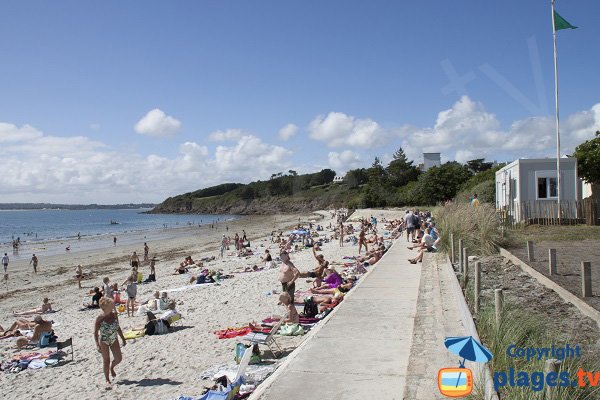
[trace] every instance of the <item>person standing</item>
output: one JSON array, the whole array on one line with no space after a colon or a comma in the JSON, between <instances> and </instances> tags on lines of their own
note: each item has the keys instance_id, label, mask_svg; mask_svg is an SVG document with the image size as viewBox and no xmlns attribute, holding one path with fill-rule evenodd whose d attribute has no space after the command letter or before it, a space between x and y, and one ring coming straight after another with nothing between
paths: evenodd
<instances>
[{"instance_id":1,"label":"person standing","mask_svg":"<svg viewBox=\"0 0 600 400\"><path fill-rule=\"evenodd\" d=\"M220 257L222 258L224 257L224 253L227 246L227 239L224 233L222 236L222 237L220 249Z\"/></svg>"},{"instance_id":2,"label":"person standing","mask_svg":"<svg viewBox=\"0 0 600 400\"><path fill-rule=\"evenodd\" d=\"M113 245L117 246L116 245L117 241L117 237L115 235L113 238Z\"/></svg>"},{"instance_id":3,"label":"person standing","mask_svg":"<svg viewBox=\"0 0 600 400\"><path fill-rule=\"evenodd\" d=\"M137 269L139 266L140 262L139 257L135 251L134 251L131 257L130 258L130 266Z\"/></svg>"},{"instance_id":4,"label":"person standing","mask_svg":"<svg viewBox=\"0 0 600 400\"><path fill-rule=\"evenodd\" d=\"M102 298L99 303L102 313L96 318L94 329L94 337L98 352L101 353L103 361L103 370L107 385L111 384L110 377L116 378L115 368L122 360L122 354L118 339L121 338L123 347L126 346L126 341L122 331L119 325L119 321L117 315L114 310L115 306L113 300L108 298ZM113 355L112 365L110 361L110 351ZM111 388L108 386L107 389Z\"/></svg>"},{"instance_id":5,"label":"person standing","mask_svg":"<svg viewBox=\"0 0 600 400\"><path fill-rule=\"evenodd\" d=\"M8 253L4 253L4 256L2 258L2 263L4 268L4 272L6 275L8 267L9 263L9 258L7 254Z\"/></svg>"},{"instance_id":6,"label":"person standing","mask_svg":"<svg viewBox=\"0 0 600 400\"><path fill-rule=\"evenodd\" d=\"M34 253L30 261L30 265L32 265L34 270L34 273L37 274L38 259Z\"/></svg>"},{"instance_id":7,"label":"person standing","mask_svg":"<svg viewBox=\"0 0 600 400\"><path fill-rule=\"evenodd\" d=\"M75 274L76 274L75 276L78 281L78 286L80 290L82 288L81 284L81 280L82 280L84 275L83 273L83 269L80 263L76 268Z\"/></svg>"},{"instance_id":8,"label":"person standing","mask_svg":"<svg viewBox=\"0 0 600 400\"><path fill-rule=\"evenodd\" d=\"M342 247L343 247L344 239L344 226L342 222L340 222L339 227L339 246Z\"/></svg>"},{"instance_id":9,"label":"person standing","mask_svg":"<svg viewBox=\"0 0 600 400\"><path fill-rule=\"evenodd\" d=\"M148 258L149 252L149 247L145 241L144 246L144 261L148 261L149 257Z\"/></svg>"},{"instance_id":10,"label":"person standing","mask_svg":"<svg viewBox=\"0 0 600 400\"><path fill-rule=\"evenodd\" d=\"M293 304L294 300L295 290L295 281L299 278L300 274L299 270L295 266L291 261L289 255L287 251L283 250L280 254L280 258L282 263L280 267L279 274L278 278L282 286L282 290L290 295L292 304Z\"/></svg>"},{"instance_id":11,"label":"person standing","mask_svg":"<svg viewBox=\"0 0 600 400\"><path fill-rule=\"evenodd\" d=\"M480 206L480 202L477 197L477 193L473 194L473 197L471 201L471 206L475 208Z\"/></svg>"}]
</instances>

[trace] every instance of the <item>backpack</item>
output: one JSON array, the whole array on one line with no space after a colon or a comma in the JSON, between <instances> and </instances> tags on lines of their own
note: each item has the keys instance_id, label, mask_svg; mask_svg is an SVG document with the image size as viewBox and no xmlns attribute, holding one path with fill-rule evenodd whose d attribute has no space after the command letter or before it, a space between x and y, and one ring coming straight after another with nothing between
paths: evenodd
<instances>
[{"instance_id":1,"label":"backpack","mask_svg":"<svg viewBox=\"0 0 600 400\"><path fill-rule=\"evenodd\" d=\"M414 214L413 213L412 219L412 223L415 228L419 227L420 223L420 220L418 216Z\"/></svg>"},{"instance_id":2,"label":"backpack","mask_svg":"<svg viewBox=\"0 0 600 400\"><path fill-rule=\"evenodd\" d=\"M317 313L318 315L318 307L317 303L314 302L312 297L308 297L310 298L305 298L304 303L304 309L302 315L303 317L308 318L313 318Z\"/></svg>"}]
</instances>

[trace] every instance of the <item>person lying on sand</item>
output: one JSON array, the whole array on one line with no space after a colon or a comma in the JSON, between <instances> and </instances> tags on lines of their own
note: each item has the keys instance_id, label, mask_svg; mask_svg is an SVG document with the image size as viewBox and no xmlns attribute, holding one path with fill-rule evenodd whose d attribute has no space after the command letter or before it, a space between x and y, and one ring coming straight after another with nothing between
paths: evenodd
<instances>
[{"instance_id":1,"label":"person lying on sand","mask_svg":"<svg viewBox=\"0 0 600 400\"><path fill-rule=\"evenodd\" d=\"M333 267L329 267L326 271L326 276L322 285L318 287L315 288L318 289L332 289L336 288L340 285L341 285L343 281L342 278Z\"/></svg>"},{"instance_id":2,"label":"person lying on sand","mask_svg":"<svg viewBox=\"0 0 600 400\"><path fill-rule=\"evenodd\" d=\"M34 322L33 332L31 336L19 337L17 340L17 348L22 348L30 344L38 345L37 344L42 333L52 333L52 322L45 320L39 315L34 318L33 324Z\"/></svg>"},{"instance_id":3,"label":"person lying on sand","mask_svg":"<svg viewBox=\"0 0 600 400\"><path fill-rule=\"evenodd\" d=\"M354 283L354 278L348 278L344 283L340 285L336 288L311 288L311 292L315 294L332 294L336 297L342 296L346 293L353 287Z\"/></svg>"},{"instance_id":4,"label":"person lying on sand","mask_svg":"<svg viewBox=\"0 0 600 400\"><path fill-rule=\"evenodd\" d=\"M203 269L200 274L196 276L192 275L189 282L190 284L194 283L199 284L214 283L215 281L212 275L210 274L208 269Z\"/></svg>"},{"instance_id":5,"label":"person lying on sand","mask_svg":"<svg viewBox=\"0 0 600 400\"><path fill-rule=\"evenodd\" d=\"M50 313L54 312L48 298L44 298L41 307L30 310L19 312L13 311L13 315L16 316L26 316L40 314Z\"/></svg>"},{"instance_id":6,"label":"person lying on sand","mask_svg":"<svg viewBox=\"0 0 600 400\"><path fill-rule=\"evenodd\" d=\"M11 328L4 330L0 325L0 337L5 338L16 336L20 336L20 330L33 330L37 324L32 320L18 319L9 327Z\"/></svg>"}]
</instances>

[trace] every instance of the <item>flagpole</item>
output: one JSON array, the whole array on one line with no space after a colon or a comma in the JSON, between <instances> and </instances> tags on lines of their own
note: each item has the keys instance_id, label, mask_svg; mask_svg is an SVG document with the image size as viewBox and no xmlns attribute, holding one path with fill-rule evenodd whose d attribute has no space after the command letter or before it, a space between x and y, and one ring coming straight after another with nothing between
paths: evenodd
<instances>
[{"instance_id":1,"label":"flagpole","mask_svg":"<svg viewBox=\"0 0 600 400\"><path fill-rule=\"evenodd\" d=\"M552 16L553 37L554 47L554 61L555 83L556 129L556 140L557 146L556 150L557 162L557 210L558 214L557 216L559 225L561 222L561 185L560 162L560 142L559 119L558 85L558 77L557 54L556 36L555 15L554 10L555 0L551 0Z\"/></svg>"}]
</instances>

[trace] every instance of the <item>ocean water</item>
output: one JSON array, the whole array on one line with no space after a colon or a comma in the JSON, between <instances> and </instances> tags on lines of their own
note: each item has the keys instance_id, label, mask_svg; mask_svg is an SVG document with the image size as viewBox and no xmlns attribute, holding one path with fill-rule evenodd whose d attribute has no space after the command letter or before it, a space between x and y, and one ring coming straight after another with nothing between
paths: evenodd
<instances>
[{"instance_id":1,"label":"ocean water","mask_svg":"<svg viewBox=\"0 0 600 400\"><path fill-rule=\"evenodd\" d=\"M11 243L13 239L20 238L22 244L67 239L77 239L78 232L83 239L96 236L120 235L125 233L140 232L146 232L150 233L167 228L173 228L199 224L203 225L237 219L234 215L210 215L188 214L184 215L170 214L142 214L148 209L117 209L113 210L99 209L85 210L12 210L8 211L0 210L0 244L4 245L3 248ZM119 224L110 224L114 220Z\"/></svg>"}]
</instances>

